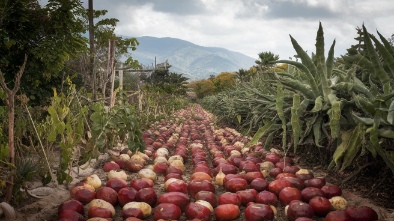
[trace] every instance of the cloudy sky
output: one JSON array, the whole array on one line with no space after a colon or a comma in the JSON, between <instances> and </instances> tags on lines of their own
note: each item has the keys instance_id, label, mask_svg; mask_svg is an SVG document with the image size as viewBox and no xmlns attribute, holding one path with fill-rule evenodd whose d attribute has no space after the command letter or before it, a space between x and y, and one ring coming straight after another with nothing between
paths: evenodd
<instances>
[{"instance_id":1,"label":"cloudy sky","mask_svg":"<svg viewBox=\"0 0 394 221\"><path fill-rule=\"evenodd\" d=\"M279 55L281 59L288 59L295 54L290 41L289 34L293 36L307 52L315 51L315 39L319 21L321 21L324 29L327 50L335 38L336 42L336 56L344 54L351 44L355 44L356 28L364 23L369 31L373 33L377 30L387 38L394 34L394 5L392 0L94 0L94 9L108 9L108 17L120 19L116 29L116 34L137 37L141 36L170 37L182 39L203 46L222 47L234 51L240 52L257 59L259 52L270 51ZM87 8L87 0L82 0L86 6Z\"/></svg>"}]
</instances>

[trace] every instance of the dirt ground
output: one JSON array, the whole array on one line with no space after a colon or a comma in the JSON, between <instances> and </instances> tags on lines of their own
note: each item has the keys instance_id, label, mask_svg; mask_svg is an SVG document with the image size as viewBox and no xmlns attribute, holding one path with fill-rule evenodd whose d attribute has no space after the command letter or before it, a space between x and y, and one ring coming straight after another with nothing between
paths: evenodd
<instances>
[{"instance_id":1,"label":"dirt ground","mask_svg":"<svg viewBox=\"0 0 394 221\"><path fill-rule=\"evenodd\" d=\"M70 198L69 192L64 185L61 185L55 188L53 193L45 197L38 199L30 196L25 202L25 205L17 209L17 217L16 221L36 220L45 221L57 221L57 209L60 204ZM362 198L364 192L360 192L360 187L348 184L344 186L343 197L347 199L350 205L366 205L371 207L378 212L380 220L394 220L394 200L390 201L385 201L379 200L379 194L389 194L387 193L379 193L379 191L375 191L371 194L377 194L377 197L373 197L376 201L370 198ZM87 172L97 174L104 182L107 180L106 173L101 168L105 160L94 163L94 164ZM339 174L331 174L327 171L315 168L316 176L325 176L329 182L337 182L342 179ZM155 187L158 196L164 193L164 186L163 188L164 179L164 175L159 175ZM185 181L190 179L192 167L191 162L190 161L186 163L187 169L183 177ZM284 215L283 207L278 207L278 215L275 220L280 221L286 221L287 219ZM117 216L113 218L116 221L121 221L121 208L117 205ZM226 191L222 187L215 185L217 196ZM241 216L236 220L244 221L243 212L245 208L241 206ZM134 173L129 173L129 180L139 177ZM76 177L71 185L84 178L84 176ZM31 184L31 187L38 187L40 183L36 182ZM186 216L182 215L181 220L186 220ZM153 220L152 216L145 220ZM215 220L213 214L211 220ZM82 176L87 174L83 171ZM321 217L318 221L323 221ZM5 220L3 217L1 221Z\"/></svg>"},{"instance_id":2,"label":"dirt ground","mask_svg":"<svg viewBox=\"0 0 394 221\"><path fill-rule=\"evenodd\" d=\"M379 215L379 220L394 221L394 196L393 189L394 181L391 172L383 169L382 165L373 165L374 167L364 169L359 171L355 170L351 173L339 173L326 170L320 167L318 161L314 157L316 153L309 153L295 157L298 167L309 169L315 173L315 177L325 177L328 182L333 184L340 185L343 190L343 197L348 200L349 205L366 205L372 207ZM102 181L103 185L108 180L107 175L101 168L110 158L108 154L104 154L96 161L92 161L90 165L84 170L80 169L80 174L73 174L74 180L68 187L61 185L54 187L49 195L39 198L34 197L30 195L22 204L19 208L16 208L17 218L15 221L35 220L40 221L54 221L58 220L57 213L58 206L63 202L71 198L69 192L69 188L87 176L94 173L98 175ZM158 175L154 188L158 196L164 194L164 175ZM190 159L185 163L186 169L183 176L184 181L189 181L192 174L192 163ZM275 219L277 221L286 221L287 219L284 214L284 207L278 206L278 214ZM29 189L33 190L40 187L41 183L36 181L28 184ZM122 221L120 206L116 206L117 214L114 218L115 221ZM215 184L216 194L217 196L225 192L224 188ZM128 172L129 183L132 179L138 178L138 174ZM243 213L245 208L241 207L241 215L237 220L241 221L245 220ZM154 220L152 215L144 220ZM316 221L322 221L325 219L315 217ZM181 220L186 220L185 215L182 215ZM215 220L213 213L210 220ZM0 221L6 220L4 218L0 218ZM73 171L77 171L76 167Z\"/></svg>"}]
</instances>

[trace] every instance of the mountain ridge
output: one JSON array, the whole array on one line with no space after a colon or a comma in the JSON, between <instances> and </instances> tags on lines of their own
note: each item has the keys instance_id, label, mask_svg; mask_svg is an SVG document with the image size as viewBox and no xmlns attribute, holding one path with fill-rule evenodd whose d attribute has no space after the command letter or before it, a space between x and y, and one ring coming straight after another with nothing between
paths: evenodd
<instances>
[{"instance_id":1,"label":"mountain ridge","mask_svg":"<svg viewBox=\"0 0 394 221\"><path fill-rule=\"evenodd\" d=\"M191 80L197 80L207 78L211 75L216 75L222 72L234 72L240 69L248 69L255 64L255 59L239 52L235 52L224 48L216 47L211 47L201 46L188 41L176 38L164 37L140 36L142 37L136 37L139 42L136 50L131 52L133 59L138 60L143 66L154 66L156 58L156 63L161 63L166 61L171 65L170 72L174 72L183 74Z\"/></svg>"}]
</instances>

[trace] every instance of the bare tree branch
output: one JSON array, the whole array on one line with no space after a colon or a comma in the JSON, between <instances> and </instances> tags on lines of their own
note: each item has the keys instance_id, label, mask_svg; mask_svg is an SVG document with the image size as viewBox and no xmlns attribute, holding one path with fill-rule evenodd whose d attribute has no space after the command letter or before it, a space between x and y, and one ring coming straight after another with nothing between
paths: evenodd
<instances>
[{"instance_id":1,"label":"bare tree branch","mask_svg":"<svg viewBox=\"0 0 394 221\"><path fill-rule=\"evenodd\" d=\"M10 94L14 94L14 96L19 89L20 85L20 81L22 76L27 62L27 57L29 57L25 54L24 62L20 68L15 78L15 82L14 87L12 90L8 88L8 87L5 81L4 74L3 74L0 69L0 86L6 91L7 95Z\"/></svg>"},{"instance_id":2,"label":"bare tree branch","mask_svg":"<svg viewBox=\"0 0 394 221\"><path fill-rule=\"evenodd\" d=\"M15 112L15 95L20 87L20 81L24 71L27 61L27 56L25 53L25 58L23 63L15 77L13 90L9 89L5 81L4 75L0 70L0 85L5 91L7 95L5 102L7 106L8 112L8 139L9 157L9 161L13 166L15 163L15 155L14 134ZM14 180L14 176L10 176L8 180L9 185L7 186L7 190L5 198L5 201L8 202L11 200L13 192Z\"/></svg>"}]
</instances>

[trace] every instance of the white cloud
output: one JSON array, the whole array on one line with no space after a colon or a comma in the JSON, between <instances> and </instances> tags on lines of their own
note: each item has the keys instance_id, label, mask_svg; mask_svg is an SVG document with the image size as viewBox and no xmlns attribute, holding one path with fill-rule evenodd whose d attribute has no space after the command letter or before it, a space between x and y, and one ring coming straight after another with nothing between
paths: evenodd
<instances>
[{"instance_id":1,"label":"white cloud","mask_svg":"<svg viewBox=\"0 0 394 221\"><path fill-rule=\"evenodd\" d=\"M388 37L394 33L394 25L392 24L394 7L390 0L279 0L193 0L193 4L188 1L182 3L182 9L189 13L182 13L181 9L176 8L180 1L168 0L165 8L160 0L119 0L115 1L95 0L95 8L102 9L108 9L108 17L117 17L120 21L116 29L117 34L137 37L142 36L169 37L180 38L204 46L221 47L246 54L257 59L257 54L263 51L271 51L284 59L295 54L289 38L290 33L307 52L315 51L315 38L320 20L324 28L327 51L334 39L336 39L336 56L344 54L351 44L355 44L356 28L364 23L370 32L374 33L377 28L383 35Z\"/></svg>"}]
</instances>

